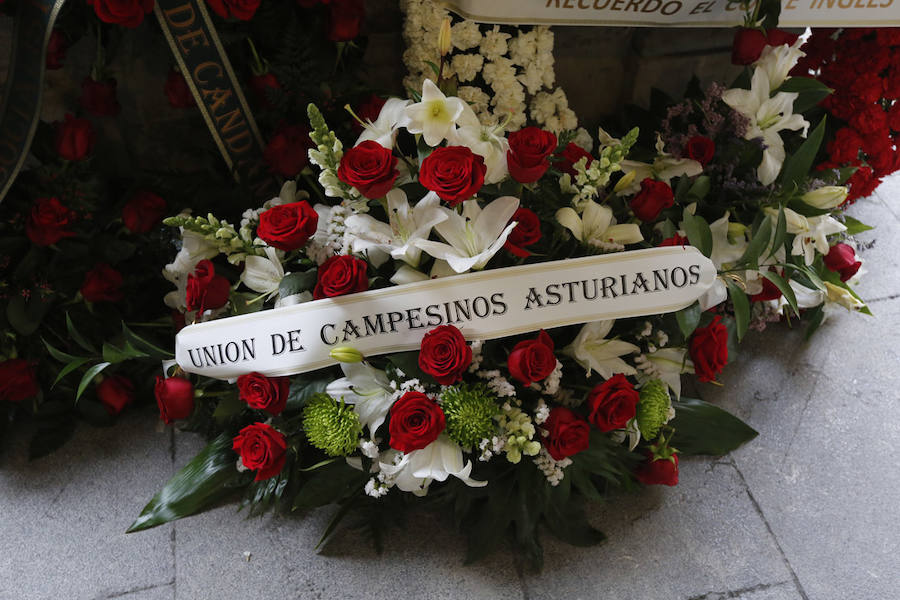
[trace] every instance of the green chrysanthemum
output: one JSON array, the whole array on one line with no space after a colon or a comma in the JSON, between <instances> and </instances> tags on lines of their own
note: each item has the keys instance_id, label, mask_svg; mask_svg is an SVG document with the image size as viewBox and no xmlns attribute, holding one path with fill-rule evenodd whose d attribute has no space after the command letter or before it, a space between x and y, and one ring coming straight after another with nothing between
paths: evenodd
<instances>
[{"instance_id":1,"label":"green chrysanthemum","mask_svg":"<svg viewBox=\"0 0 900 600\"><path fill-rule=\"evenodd\" d=\"M317 394L309 400L303 412L303 426L310 444L322 450L330 456L343 456L352 453L356 448L362 432L362 427L357 414L353 411L352 407L336 400L325 394Z\"/></svg>"},{"instance_id":2,"label":"green chrysanthemum","mask_svg":"<svg viewBox=\"0 0 900 600\"><path fill-rule=\"evenodd\" d=\"M637 405L636 416L641 435L646 440L651 440L656 437L660 429L665 423L668 416L670 401L667 385L659 379L654 379L647 382L640 390L640 400Z\"/></svg>"},{"instance_id":3,"label":"green chrysanthemum","mask_svg":"<svg viewBox=\"0 0 900 600\"><path fill-rule=\"evenodd\" d=\"M484 385L471 385L462 384L458 386L446 389L441 395L441 406L446 418L446 430L449 437L465 448L474 447L483 439L496 435L497 426L493 418L500 410L495 398Z\"/></svg>"}]
</instances>

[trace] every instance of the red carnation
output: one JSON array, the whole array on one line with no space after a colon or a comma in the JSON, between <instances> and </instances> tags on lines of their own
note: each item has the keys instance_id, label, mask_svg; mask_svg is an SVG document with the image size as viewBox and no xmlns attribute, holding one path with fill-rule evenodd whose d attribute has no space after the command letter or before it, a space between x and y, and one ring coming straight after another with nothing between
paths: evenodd
<instances>
[{"instance_id":1,"label":"red carnation","mask_svg":"<svg viewBox=\"0 0 900 600\"><path fill-rule=\"evenodd\" d=\"M154 392L162 420L167 424L171 424L176 420L180 420L188 418L194 410L194 390L190 381L182 377L173 377L165 378L157 375L155 383Z\"/></svg>"},{"instance_id":2,"label":"red carnation","mask_svg":"<svg viewBox=\"0 0 900 600\"><path fill-rule=\"evenodd\" d=\"M846 282L856 274L861 266L861 261L856 260L854 248L847 244L839 242L830 248L828 253L824 258L824 264L830 270L839 273L841 282Z\"/></svg>"},{"instance_id":3,"label":"red carnation","mask_svg":"<svg viewBox=\"0 0 900 600\"><path fill-rule=\"evenodd\" d=\"M559 155L561 160L555 163L555 167L560 171L569 174L572 178L577 175L574 166L581 158L586 158L586 167L590 167L593 161L593 156L588 152L573 142L569 142Z\"/></svg>"},{"instance_id":4,"label":"red carnation","mask_svg":"<svg viewBox=\"0 0 900 600\"><path fill-rule=\"evenodd\" d=\"M715 153L715 144L713 140L704 136L693 136L687 142L685 146L685 153L689 158L698 162L705 166L713 157Z\"/></svg>"},{"instance_id":5,"label":"red carnation","mask_svg":"<svg viewBox=\"0 0 900 600\"><path fill-rule=\"evenodd\" d=\"M284 177L291 178L299 174L308 164L308 149L314 146L309 137L309 129L304 126L283 126L270 140L264 152L264 159L270 167L271 171Z\"/></svg>"},{"instance_id":6,"label":"red carnation","mask_svg":"<svg viewBox=\"0 0 900 600\"><path fill-rule=\"evenodd\" d=\"M26 226L26 235L32 243L42 246L48 246L56 243L66 237L75 236L74 232L69 231L68 227L75 221L75 213L54 197L49 198L38 198L33 203Z\"/></svg>"},{"instance_id":7,"label":"red carnation","mask_svg":"<svg viewBox=\"0 0 900 600\"><path fill-rule=\"evenodd\" d=\"M92 150L95 142L95 133L89 119L77 118L70 114L66 114L64 122L56 122L55 149L62 159L72 161L79 161L85 159Z\"/></svg>"},{"instance_id":8,"label":"red carnation","mask_svg":"<svg viewBox=\"0 0 900 600\"><path fill-rule=\"evenodd\" d=\"M408 391L391 406L389 429L391 447L406 453L424 448L437 439L440 434L445 428L446 421L444 413L439 405L423 393L416 391Z\"/></svg>"},{"instance_id":9,"label":"red carnation","mask_svg":"<svg viewBox=\"0 0 900 600\"><path fill-rule=\"evenodd\" d=\"M674 195L670 186L664 182L655 180L650 178L645 178L641 183L641 191L630 201L630 206L636 217L642 221L647 222L651 222L655 220L663 209L668 208L674 205Z\"/></svg>"},{"instance_id":10,"label":"red carnation","mask_svg":"<svg viewBox=\"0 0 900 600\"><path fill-rule=\"evenodd\" d=\"M84 299L88 302L119 302L124 296L122 289L123 277L121 273L105 263L99 263L91 270L86 273L80 291Z\"/></svg>"},{"instance_id":11,"label":"red carnation","mask_svg":"<svg viewBox=\"0 0 900 600\"><path fill-rule=\"evenodd\" d=\"M422 161L419 176L419 181L425 188L435 192L443 200L451 206L455 206L461 202L474 196L482 187L486 171L483 157L472 152L469 148L462 146L437 147L431 154Z\"/></svg>"},{"instance_id":12,"label":"red carnation","mask_svg":"<svg viewBox=\"0 0 900 600\"><path fill-rule=\"evenodd\" d=\"M280 473L285 463L287 456L287 442L285 436L276 429L265 423L255 423L241 429L233 441L233 449L240 457L243 466L250 470L257 471L255 481L268 479Z\"/></svg>"},{"instance_id":13,"label":"red carnation","mask_svg":"<svg viewBox=\"0 0 900 600\"><path fill-rule=\"evenodd\" d=\"M398 159L390 150L371 140L367 140L346 151L341 159L337 174L339 179L345 183L358 189L363 196L370 199L376 199L385 196L392 187L400 172L396 168Z\"/></svg>"},{"instance_id":14,"label":"red carnation","mask_svg":"<svg viewBox=\"0 0 900 600\"><path fill-rule=\"evenodd\" d=\"M515 180L521 183L532 183L540 179L550 166L549 157L557 147L557 137L552 133L536 127L527 127L511 133L508 137L509 147L507 154L507 161L510 174Z\"/></svg>"},{"instance_id":15,"label":"red carnation","mask_svg":"<svg viewBox=\"0 0 900 600\"><path fill-rule=\"evenodd\" d=\"M421 342L418 363L420 368L426 373L432 376L436 382L442 385L451 385L461 380L463 374L472 362L472 352L459 329L452 325L441 325L426 333Z\"/></svg>"},{"instance_id":16,"label":"red carnation","mask_svg":"<svg viewBox=\"0 0 900 600\"><path fill-rule=\"evenodd\" d=\"M367 290L369 286L367 274L367 262L350 255L337 255L329 258L318 268L317 282L313 292L314 299L320 299L328 297L335 297Z\"/></svg>"},{"instance_id":17,"label":"red carnation","mask_svg":"<svg viewBox=\"0 0 900 600\"><path fill-rule=\"evenodd\" d=\"M521 341L515 345L508 358L508 368L512 377L527 387L533 382L541 381L550 375L556 367L557 360L554 353L554 344L552 338L542 329L536 339Z\"/></svg>"},{"instance_id":18,"label":"red carnation","mask_svg":"<svg viewBox=\"0 0 900 600\"><path fill-rule=\"evenodd\" d=\"M230 282L224 276L216 275L214 265L208 258L198 262L193 273L188 275L186 287L186 310L202 312L209 309L216 309L226 305L230 294Z\"/></svg>"},{"instance_id":19,"label":"red carnation","mask_svg":"<svg viewBox=\"0 0 900 600\"><path fill-rule=\"evenodd\" d=\"M132 233L141 234L149 232L161 221L167 210L166 201L159 196L148 191L137 191L122 209L122 216L124 224Z\"/></svg>"},{"instance_id":20,"label":"red carnation","mask_svg":"<svg viewBox=\"0 0 900 600\"><path fill-rule=\"evenodd\" d=\"M189 88L185 77L177 70L171 69L168 74L164 87L164 92L168 100L170 106L174 108L186 108L195 106L196 102L194 97Z\"/></svg>"},{"instance_id":21,"label":"red carnation","mask_svg":"<svg viewBox=\"0 0 900 600\"><path fill-rule=\"evenodd\" d=\"M17 403L37 395L40 391L32 365L26 359L8 359L0 363L0 401Z\"/></svg>"},{"instance_id":22,"label":"red carnation","mask_svg":"<svg viewBox=\"0 0 900 600\"><path fill-rule=\"evenodd\" d=\"M305 245L309 238L315 234L318 223L318 215L308 202L304 201L291 203L274 206L260 214L257 236L271 246L286 251L292 251Z\"/></svg>"},{"instance_id":23,"label":"red carnation","mask_svg":"<svg viewBox=\"0 0 900 600\"><path fill-rule=\"evenodd\" d=\"M586 420L567 407L557 406L551 410L547 419L542 426L547 431L547 435L543 438L543 444L547 451L553 459L558 461L587 449L589 445L590 426Z\"/></svg>"},{"instance_id":24,"label":"red carnation","mask_svg":"<svg viewBox=\"0 0 900 600\"><path fill-rule=\"evenodd\" d=\"M133 402L134 398L134 385L132 381L126 377L119 375L112 375L104 378L96 389L96 395L107 411L111 415L117 415L129 404Z\"/></svg>"},{"instance_id":25,"label":"red carnation","mask_svg":"<svg viewBox=\"0 0 900 600\"><path fill-rule=\"evenodd\" d=\"M607 432L624 428L627 424L636 414L636 407L640 399L639 393L623 374L616 374L608 380L594 387L588 396L589 418L590 422L602 432Z\"/></svg>"},{"instance_id":26,"label":"red carnation","mask_svg":"<svg viewBox=\"0 0 900 600\"><path fill-rule=\"evenodd\" d=\"M287 377L274 377L270 378L258 372L238 376L237 383L241 400L247 403L251 408L264 410L273 415L278 415L285 409L291 380Z\"/></svg>"},{"instance_id":27,"label":"red carnation","mask_svg":"<svg viewBox=\"0 0 900 600\"><path fill-rule=\"evenodd\" d=\"M728 331L725 325L721 323L721 315L716 315L708 326L696 329L691 337L689 347L690 355L695 367L695 372L700 382L712 382L728 362Z\"/></svg>"},{"instance_id":28,"label":"red carnation","mask_svg":"<svg viewBox=\"0 0 900 600\"><path fill-rule=\"evenodd\" d=\"M537 243L541 238L540 220L536 213L527 208L519 207L515 212L509 222L517 222L515 226L504 244L504 248L516 256L524 258L532 254L523 247Z\"/></svg>"},{"instance_id":29,"label":"red carnation","mask_svg":"<svg viewBox=\"0 0 900 600\"><path fill-rule=\"evenodd\" d=\"M93 5L97 17L105 23L116 24L131 28L135 28L141 24L145 15L150 13L154 6L154 0L88 0L88 4Z\"/></svg>"}]
</instances>

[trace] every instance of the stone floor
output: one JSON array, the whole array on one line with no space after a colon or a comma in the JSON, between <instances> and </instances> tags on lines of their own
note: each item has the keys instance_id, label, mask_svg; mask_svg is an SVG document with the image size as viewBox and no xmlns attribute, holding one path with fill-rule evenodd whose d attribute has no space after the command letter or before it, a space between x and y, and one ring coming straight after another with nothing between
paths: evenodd
<instances>
[{"instance_id":1,"label":"stone floor","mask_svg":"<svg viewBox=\"0 0 900 600\"><path fill-rule=\"evenodd\" d=\"M472 568L461 565L462 542L432 516L412 514L404 529L392 532L380 557L354 531L346 531L323 553L312 551L328 515L316 512L304 520L276 517L247 519L230 506L139 534L123 534L149 497L200 447L194 436L157 428L152 413L127 415L115 429L80 428L74 440L59 453L28 465L22 437L0 462L0 600L84 599L183 600L273 598L393 598L689 600L887 600L900 598L900 521L898 517L900 422L890 417L900 404L900 351L891 336L900 333L900 177L852 209L856 217L879 228L859 237L876 243L863 252L869 274L860 288L876 317L836 312L808 344L799 332L780 326L749 337L738 361L726 370L720 387L708 385L698 390L702 397L731 409L762 433L759 438L727 457L684 459L679 486L617 497L594 510L593 519L609 536L607 544L591 549L573 548L545 539L546 566L542 574L531 573L509 553L501 553Z\"/></svg>"}]
</instances>

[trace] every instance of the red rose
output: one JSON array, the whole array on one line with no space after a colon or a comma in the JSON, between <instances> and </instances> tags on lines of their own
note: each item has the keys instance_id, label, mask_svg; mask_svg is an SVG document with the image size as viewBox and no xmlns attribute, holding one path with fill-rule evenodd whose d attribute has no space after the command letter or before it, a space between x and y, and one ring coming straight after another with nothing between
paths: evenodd
<instances>
[{"instance_id":1,"label":"red rose","mask_svg":"<svg viewBox=\"0 0 900 600\"><path fill-rule=\"evenodd\" d=\"M67 226L71 225L75 219L75 213L64 205L55 197L49 198L38 198L33 203L26 226L26 234L30 241L36 245L47 246L54 244L66 237L74 237L75 233L68 230Z\"/></svg>"},{"instance_id":2,"label":"red rose","mask_svg":"<svg viewBox=\"0 0 900 600\"><path fill-rule=\"evenodd\" d=\"M443 200L451 206L455 206L461 202L474 196L482 187L486 171L483 157L472 152L469 148L461 146L437 147L431 154L422 161L419 176L419 181L425 188L435 192Z\"/></svg>"},{"instance_id":3,"label":"red rose","mask_svg":"<svg viewBox=\"0 0 900 600\"><path fill-rule=\"evenodd\" d=\"M772 28L767 31L767 44L773 46L785 45L792 46L799 38L799 34L792 33L776 28Z\"/></svg>"},{"instance_id":4,"label":"red rose","mask_svg":"<svg viewBox=\"0 0 900 600\"><path fill-rule=\"evenodd\" d=\"M225 277L215 274L214 264L209 260L205 259L198 262L193 273L188 275L186 287L186 310L203 312L208 309L218 309L227 303L230 292L230 283Z\"/></svg>"},{"instance_id":5,"label":"red rose","mask_svg":"<svg viewBox=\"0 0 900 600\"><path fill-rule=\"evenodd\" d=\"M116 80L111 78L103 81L96 81L90 76L82 80L82 94L79 100L80 105L88 112L97 116L114 116L120 114L121 108L116 96L116 90L117 84Z\"/></svg>"},{"instance_id":6,"label":"red rose","mask_svg":"<svg viewBox=\"0 0 900 600\"><path fill-rule=\"evenodd\" d=\"M850 245L839 242L830 248L828 253L824 258L824 264L830 270L839 273L841 281L845 282L853 277L858 271L862 263L856 259L855 251Z\"/></svg>"},{"instance_id":7,"label":"red rose","mask_svg":"<svg viewBox=\"0 0 900 600\"><path fill-rule=\"evenodd\" d=\"M358 37L365 14L365 0L331 0L329 14L327 39L338 42L350 41Z\"/></svg>"},{"instance_id":8,"label":"red rose","mask_svg":"<svg viewBox=\"0 0 900 600\"><path fill-rule=\"evenodd\" d=\"M196 102L183 75L175 69L171 69L167 77L164 87L164 92L168 100L170 106L174 108L186 108L194 106Z\"/></svg>"},{"instance_id":9,"label":"red rose","mask_svg":"<svg viewBox=\"0 0 900 600\"><path fill-rule=\"evenodd\" d=\"M716 315L711 323L705 327L697 328L691 337L689 347L690 355L695 367L695 372L700 382L707 382L715 380L716 375L722 371L728 360L728 332L726 326L721 323L721 316Z\"/></svg>"},{"instance_id":10,"label":"red rose","mask_svg":"<svg viewBox=\"0 0 900 600\"><path fill-rule=\"evenodd\" d=\"M280 432L269 425L264 423L254 423L242 429L233 440L233 450L239 454L243 466L248 469L257 471L255 481L268 479L280 473L285 463L287 456L287 444L285 436Z\"/></svg>"},{"instance_id":11,"label":"red rose","mask_svg":"<svg viewBox=\"0 0 900 600\"><path fill-rule=\"evenodd\" d=\"M641 190L630 202L630 206L636 217L642 221L647 222L651 222L655 220L663 209L668 208L674 205L674 195L670 186L664 182L655 180L650 178L645 178L641 183Z\"/></svg>"},{"instance_id":12,"label":"red rose","mask_svg":"<svg viewBox=\"0 0 900 600\"><path fill-rule=\"evenodd\" d=\"M268 96L267 90L271 89L273 90L282 89L282 86L275 74L270 72L252 75L249 80L249 86L257 103L261 106L267 108L271 106Z\"/></svg>"},{"instance_id":13,"label":"red rose","mask_svg":"<svg viewBox=\"0 0 900 600\"><path fill-rule=\"evenodd\" d=\"M162 420L167 424L171 424L176 420L188 419L193 411L194 405L194 388L188 379L180 377L173 377L165 378L157 375L154 388L154 392Z\"/></svg>"},{"instance_id":14,"label":"red rose","mask_svg":"<svg viewBox=\"0 0 900 600\"><path fill-rule=\"evenodd\" d=\"M234 18L245 21L251 19L255 13L260 3L260 0L207 0L208 4L216 14L225 19Z\"/></svg>"},{"instance_id":15,"label":"red rose","mask_svg":"<svg viewBox=\"0 0 900 600\"><path fill-rule=\"evenodd\" d=\"M549 434L543 438L543 444L547 451L553 459L558 461L587 449L589 445L590 426L586 420L567 407L557 406L551 410L547 419L542 426Z\"/></svg>"},{"instance_id":16,"label":"red rose","mask_svg":"<svg viewBox=\"0 0 900 600\"><path fill-rule=\"evenodd\" d=\"M241 399L248 404L251 408L264 410L274 415L278 415L285 409L290 385L289 377L276 377L270 378L258 372L238 376L237 383Z\"/></svg>"},{"instance_id":17,"label":"red rose","mask_svg":"<svg viewBox=\"0 0 900 600\"><path fill-rule=\"evenodd\" d=\"M595 386L588 396L588 405L590 410L589 421L602 432L607 432L624 428L631 419L635 417L637 404L640 399L639 393L623 374L619 373L602 383Z\"/></svg>"},{"instance_id":18,"label":"red rose","mask_svg":"<svg viewBox=\"0 0 900 600\"><path fill-rule=\"evenodd\" d=\"M421 392L409 391L402 396L391 406L389 429L391 447L406 453L424 448L434 441L445 428L445 416L441 408L437 403Z\"/></svg>"},{"instance_id":19,"label":"red rose","mask_svg":"<svg viewBox=\"0 0 900 600\"><path fill-rule=\"evenodd\" d=\"M143 21L145 14L149 14L153 9L155 0L88 0L88 4L93 5L96 14L101 21L112 24L117 24L132 28L139 26Z\"/></svg>"},{"instance_id":20,"label":"red rose","mask_svg":"<svg viewBox=\"0 0 900 600\"><path fill-rule=\"evenodd\" d=\"M511 133L508 137L509 147L507 154L507 161L510 174L515 180L521 183L532 183L538 180L550 166L549 157L557 147L557 137L552 133L536 127L527 127Z\"/></svg>"},{"instance_id":21,"label":"red rose","mask_svg":"<svg viewBox=\"0 0 900 600\"><path fill-rule=\"evenodd\" d=\"M62 159L72 161L81 161L92 151L95 140L95 133L89 120L81 118L76 118L70 114L65 114L65 121L56 123L55 149Z\"/></svg>"},{"instance_id":22,"label":"red rose","mask_svg":"<svg viewBox=\"0 0 900 600\"><path fill-rule=\"evenodd\" d=\"M674 234L674 235L661 241L657 247L682 246L689 245L689 239L686 237L684 237L677 233Z\"/></svg>"},{"instance_id":23,"label":"red rose","mask_svg":"<svg viewBox=\"0 0 900 600\"><path fill-rule=\"evenodd\" d=\"M54 29L51 34L46 51L46 58L45 65L48 70L56 70L62 68L62 61L65 59L69 44L65 35L59 29Z\"/></svg>"},{"instance_id":24,"label":"red rose","mask_svg":"<svg viewBox=\"0 0 900 600\"><path fill-rule=\"evenodd\" d=\"M80 291L84 299L88 302L118 302L125 296L121 288L124 279L122 274L105 263L99 263L91 270L86 273Z\"/></svg>"},{"instance_id":25,"label":"red rose","mask_svg":"<svg viewBox=\"0 0 900 600\"><path fill-rule=\"evenodd\" d=\"M541 330L536 339L521 341L514 346L508 358L508 368L512 377L527 387L533 382L543 380L553 372L556 367L557 360L554 353L554 342L546 331Z\"/></svg>"},{"instance_id":26,"label":"red rose","mask_svg":"<svg viewBox=\"0 0 900 600\"><path fill-rule=\"evenodd\" d=\"M689 158L698 162L705 166L713 158L715 151L715 144L713 140L704 136L693 136L687 142L685 146L685 153Z\"/></svg>"},{"instance_id":27,"label":"red rose","mask_svg":"<svg viewBox=\"0 0 900 600\"><path fill-rule=\"evenodd\" d=\"M541 237L540 220L536 213L527 208L519 207L515 212L509 222L517 222L515 226L504 244L504 248L516 256L524 258L532 254L524 248L539 241Z\"/></svg>"},{"instance_id":28,"label":"red rose","mask_svg":"<svg viewBox=\"0 0 900 600\"><path fill-rule=\"evenodd\" d=\"M337 255L329 258L318 268L317 282L313 292L314 299L320 299L328 297L335 297L367 290L369 286L367 274L367 262L350 255Z\"/></svg>"},{"instance_id":29,"label":"red rose","mask_svg":"<svg viewBox=\"0 0 900 600\"><path fill-rule=\"evenodd\" d=\"M762 278L762 290L760 293L754 294L749 297L752 302L776 300L782 296L781 290L767 278Z\"/></svg>"},{"instance_id":30,"label":"red rose","mask_svg":"<svg viewBox=\"0 0 900 600\"><path fill-rule=\"evenodd\" d=\"M586 167L590 167L591 163L593 162L593 158L591 154L573 142L569 142L559 155L562 160L555 163L555 167L561 172L569 174L573 179L577 174L574 165L582 158L587 158Z\"/></svg>"},{"instance_id":31,"label":"red rose","mask_svg":"<svg viewBox=\"0 0 900 600\"><path fill-rule=\"evenodd\" d=\"M418 363L420 368L434 378L436 382L442 385L450 385L461 380L463 374L472 362L472 352L459 329L452 325L443 325L435 328L426 333L421 342Z\"/></svg>"},{"instance_id":32,"label":"red rose","mask_svg":"<svg viewBox=\"0 0 900 600\"><path fill-rule=\"evenodd\" d=\"M646 458L644 462L640 464L635 472L635 476L638 480L646 485L662 485L675 486L678 482L678 454L673 454L670 459L655 458L651 452L647 452Z\"/></svg>"},{"instance_id":33,"label":"red rose","mask_svg":"<svg viewBox=\"0 0 900 600\"><path fill-rule=\"evenodd\" d=\"M757 29L752 29L741 27L736 32L733 42L731 62L736 65L748 65L756 61L760 56L767 43L767 39L764 33Z\"/></svg>"},{"instance_id":34,"label":"red rose","mask_svg":"<svg viewBox=\"0 0 900 600\"><path fill-rule=\"evenodd\" d=\"M364 122L374 122L378 117L386 101L384 98L372 94L355 108L356 115ZM364 128L361 123L354 119L351 123L354 132L358 134L362 133Z\"/></svg>"},{"instance_id":35,"label":"red rose","mask_svg":"<svg viewBox=\"0 0 900 600\"><path fill-rule=\"evenodd\" d=\"M37 395L40 391L32 365L26 359L8 359L0 363L0 400L17 403Z\"/></svg>"},{"instance_id":36,"label":"red rose","mask_svg":"<svg viewBox=\"0 0 900 600\"><path fill-rule=\"evenodd\" d=\"M304 246L310 237L315 234L318 223L318 215L308 202L304 201L291 203L274 206L260 214L257 230L257 236L271 246L286 251L294 250Z\"/></svg>"},{"instance_id":37,"label":"red rose","mask_svg":"<svg viewBox=\"0 0 900 600\"><path fill-rule=\"evenodd\" d=\"M147 191L137 191L122 209L122 216L124 224L132 233L140 234L149 232L161 221L167 210L166 202L159 196Z\"/></svg>"},{"instance_id":38,"label":"red rose","mask_svg":"<svg viewBox=\"0 0 900 600\"><path fill-rule=\"evenodd\" d=\"M392 152L374 141L367 140L346 151L341 159L337 174L339 179L345 183L357 188L361 194L367 198L374 199L382 197L391 189L399 174L396 166L398 159Z\"/></svg>"},{"instance_id":39,"label":"red rose","mask_svg":"<svg viewBox=\"0 0 900 600\"><path fill-rule=\"evenodd\" d=\"M96 395L110 415L118 415L124 408L134 400L134 385L132 381L126 377L118 375L111 375L103 379L96 389Z\"/></svg>"},{"instance_id":40,"label":"red rose","mask_svg":"<svg viewBox=\"0 0 900 600\"><path fill-rule=\"evenodd\" d=\"M270 167L271 171L284 177L291 178L299 174L308 164L308 149L314 146L309 137L309 130L306 126L285 126L274 134L270 140L264 152L264 158Z\"/></svg>"}]
</instances>

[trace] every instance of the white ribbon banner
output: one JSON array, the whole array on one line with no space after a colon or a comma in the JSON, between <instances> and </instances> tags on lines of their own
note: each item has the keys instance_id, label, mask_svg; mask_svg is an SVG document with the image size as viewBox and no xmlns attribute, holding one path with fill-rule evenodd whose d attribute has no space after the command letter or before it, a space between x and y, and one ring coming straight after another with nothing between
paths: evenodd
<instances>
[{"instance_id":1,"label":"white ribbon banner","mask_svg":"<svg viewBox=\"0 0 900 600\"><path fill-rule=\"evenodd\" d=\"M675 27L734 27L742 24L745 11L739 0L444 0L443 4L449 9L467 19L485 23L520 25L528 24ZM779 27L885 27L900 25L900 0L782 0L782 9L779 21Z\"/></svg>"},{"instance_id":2,"label":"white ribbon banner","mask_svg":"<svg viewBox=\"0 0 900 600\"><path fill-rule=\"evenodd\" d=\"M690 305L711 286L717 274L714 264L695 248L677 246L633 251L505 268L414 283L315 301L188 326L179 332L176 339L176 361L185 371L225 380L255 371L272 377L305 372L335 364L329 353L335 346L350 345L367 356L418 349L425 333L437 326L451 324L459 328L467 339L493 339L542 329L607 319L643 316L679 310Z\"/></svg>"}]
</instances>

